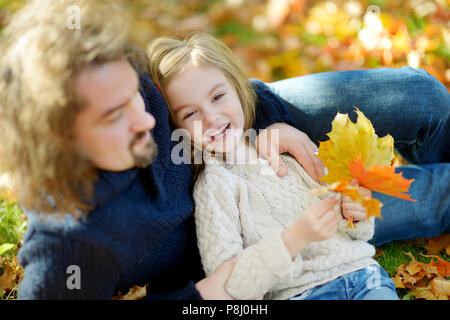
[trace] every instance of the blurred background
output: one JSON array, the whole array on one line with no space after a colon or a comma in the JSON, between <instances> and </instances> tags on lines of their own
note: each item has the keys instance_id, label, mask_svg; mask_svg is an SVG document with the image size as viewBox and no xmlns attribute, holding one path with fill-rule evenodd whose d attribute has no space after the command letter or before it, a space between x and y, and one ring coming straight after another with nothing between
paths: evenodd
<instances>
[{"instance_id":1,"label":"blurred background","mask_svg":"<svg viewBox=\"0 0 450 320\"><path fill-rule=\"evenodd\" d=\"M266 82L318 72L386 67L401 67L407 65L417 68L424 68L450 89L450 0L337 0L331 1L293 0L125 0L135 19L132 28L131 41L143 48L155 37L201 31L212 33L224 41L236 54L248 76L261 79ZM4 24L8 15L19 8L27 0L0 0L0 27Z\"/></svg>"}]
</instances>

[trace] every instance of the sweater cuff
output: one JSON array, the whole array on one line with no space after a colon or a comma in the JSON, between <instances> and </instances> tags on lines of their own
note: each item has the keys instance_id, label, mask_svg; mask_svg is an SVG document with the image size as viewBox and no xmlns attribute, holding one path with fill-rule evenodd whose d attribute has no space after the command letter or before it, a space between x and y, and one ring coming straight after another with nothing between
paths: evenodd
<instances>
[{"instance_id":1,"label":"sweater cuff","mask_svg":"<svg viewBox=\"0 0 450 320\"><path fill-rule=\"evenodd\" d=\"M293 261L289 252L282 237L282 233L276 232L262 241L261 246L258 247L258 254L260 259L263 263L272 273L274 275L279 278L284 278L284 277L292 274Z\"/></svg>"},{"instance_id":2,"label":"sweater cuff","mask_svg":"<svg viewBox=\"0 0 450 320\"><path fill-rule=\"evenodd\" d=\"M339 222L338 228L346 233L351 237L356 240L369 241L373 237L374 233L374 229L375 217L370 217L366 220L359 221L354 223L355 229L347 228L348 220L344 218Z\"/></svg>"}]
</instances>

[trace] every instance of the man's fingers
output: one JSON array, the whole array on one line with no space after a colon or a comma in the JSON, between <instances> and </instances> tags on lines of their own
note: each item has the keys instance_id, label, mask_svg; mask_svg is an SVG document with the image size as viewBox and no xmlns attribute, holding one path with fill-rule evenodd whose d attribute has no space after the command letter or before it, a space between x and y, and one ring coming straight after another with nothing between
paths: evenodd
<instances>
[{"instance_id":1,"label":"man's fingers","mask_svg":"<svg viewBox=\"0 0 450 320\"><path fill-rule=\"evenodd\" d=\"M269 159L268 160L272 168L276 173L279 177L283 177L287 172L287 168L285 163L278 154L273 154L271 158Z\"/></svg>"},{"instance_id":2,"label":"man's fingers","mask_svg":"<svg viewBox=\"0 0 450 320\"><path fill-rule=\"evenodd\" d=\"M292 150L288 150L296 159L303 167L307 174L316 181L318 181L319 177L318 172L317 174L316 169L313 158L315 158L313 151L309 150L308 146L304 146L306 145L301 140L301 146L299 147L293 148Z\"/></svg>"},{"instance_id":3,"label":"man's fingers","mask_svg":"<svg viewBox=\"0 0 450 320\"><path fill-rule=\"evenodd\" d=\"M310 148L311 152L313 155L312 157L315 170L317 174L318 178L321 178L327 174L325 170L325 166L321 159L318 157L319 151L318 147L310 140L308 138L309 143L311 147ZM319 180L318 180L320 184L324 185L325 183Z\"/></svg>"},{"instance_id":4,"label":"man's fingers","mask_svg":"<svg viewBox=\"0 0 450 320\"><path fill-rule=\"evenodd\" d=\"M270 165L276 174L280 177L284 176L287 172L287 167L285 163L281 158L278 150L277 150L273 147L269 147L269 149L265 148L261 148L263 153L259 153L268 160ZM269 152L266 151L269 150Z\"/></svg>"},{"instance_id":5,"label":"man's fingers","mask_svg":"<svg viewBox=\"0 0 450 320\"><path fill-rule=\"evenodd\" d=\"M276 149L277 146L272 145L268 139L267 135L260 136L259 135L257 139L256 143L259 154L267 160L268 160L270 165L276 174L280 177L284 176L287 172L287 167L283 160L281 159L280 155L280 151Z\"/></svg>"},{"instance_id":6,"label":"man's fingers","mask_svg":"<svg viewBox=\"0 0 450 320\"><path fill-rule=\"evenodd\" d=\"M310 176L321 185L325 185L322 181L318 180L325 175L325 167L321 159L317 157L318 153L318 149L316 145L306 136L301 141L301 147L288 151L292 153L299 163L301 163L304 169L307 173Z\"/></svg>"}]
</instances>

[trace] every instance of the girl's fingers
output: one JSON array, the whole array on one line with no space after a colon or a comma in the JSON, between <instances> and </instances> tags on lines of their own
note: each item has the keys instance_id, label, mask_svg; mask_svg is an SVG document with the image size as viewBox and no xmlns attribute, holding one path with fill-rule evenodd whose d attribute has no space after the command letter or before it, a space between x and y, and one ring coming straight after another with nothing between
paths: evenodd
<instances>
[{"instance_id":1,"label":"girl's fingers","mask_svg":"<svg viewBox=\"0 0 450 320\"><path fill-rule=\"evenodd\" d=\"M342 204L342 208L345 210L359 211L364 212L365 212L365 209L360 203L356 202L346 202Z\"/></svg>"}]
</instances>

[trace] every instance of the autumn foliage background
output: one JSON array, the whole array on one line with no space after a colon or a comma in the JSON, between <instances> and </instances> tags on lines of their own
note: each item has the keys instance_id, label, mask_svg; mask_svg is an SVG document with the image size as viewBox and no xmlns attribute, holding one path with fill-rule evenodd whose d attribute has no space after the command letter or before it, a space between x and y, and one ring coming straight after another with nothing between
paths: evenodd
<instances>
[{"instance_id":1,"label":"autumn foliage background","mask_svg":"<svg viewBox=\"0 0 450 320\"><path fill-rule=\"evenodd\" d=\"M248 76L261 79L267 82L319 72L388 67L398 68L407 65L417 68L423 68L439 80L450 90L450 0L342 0L328 1L294 0L129 0L125 2L135 19L132 26L131 41L142 48L146 48L148 41L156 37L200 31L214 34L227 44L235 53ZM21 239L26 228L26 220L19 206L7 196L6 187L0 197L0 299L13 299L16 295L17 284L22 276L20 267L14 259L19 248ZM431 263L431 258L422 256L430 253L437 254L448 264L450 252L450 238L445 235L434 240L422 239L390 244L377 248L377 259L393 278L414 260L403 252L411 252L416 259L415 263ZM422 290L414 291L415 281L410 279L407 285L397 290L403 299L421 298L433 299L430 282L434 278L433 273L427 278L422 271L428 268L416 269L416 274L421 274L420 283ZM10 14L21 7L26 0L0 0L0 29L4 26ZM396 164L402 164L401 158L396 158Z\"/></svg>"}]
</instances>

